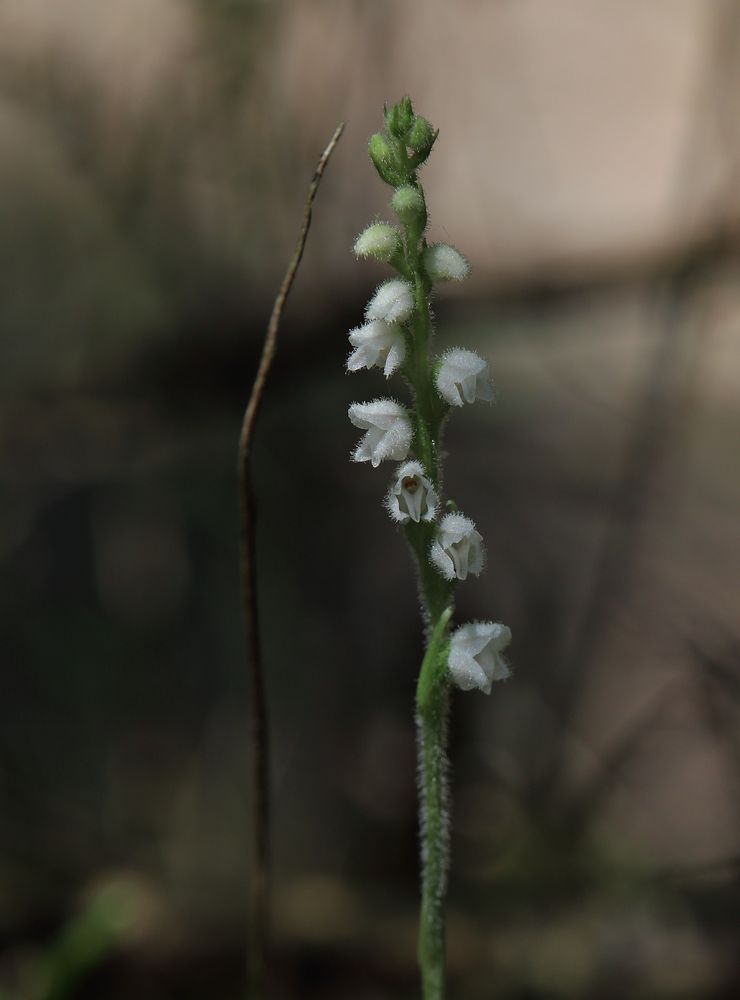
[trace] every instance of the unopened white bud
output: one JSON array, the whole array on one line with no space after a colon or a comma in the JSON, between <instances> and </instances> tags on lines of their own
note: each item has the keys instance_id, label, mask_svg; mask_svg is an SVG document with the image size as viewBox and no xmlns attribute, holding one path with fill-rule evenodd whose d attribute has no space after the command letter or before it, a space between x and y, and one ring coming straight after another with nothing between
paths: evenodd
<instances>
[{"instance_id":1,"label":"unopened white bud","mask_svg":"<svg viewBox=\"0 0 740 1000\"><path fill-rule=\"evenodd\" d=\"M357 427L367 432L361 440L352 455L353 461L361 462L370 461L374 468L383 460L403 461L407 456L412 441L412 428L411 421L404 407L392 399L378 399L368 403L355 403L350 406L348 413L350 421Z\"/></svg>"},{"instance_id":2,"label":"unopened white bud","mask_svg":"<svg viewBox=\"0 0 740 1000\"><path fill-rule=\"evenodd\" d=\"M382 368L387 378L405 361L406 345L403 330L400 325L379 320L374 320L369 323L350 332L349 340L355 350L347 360L347 370L353 372L363 368L369 369L373 367Z\"/></svg>"},{"instance_id":3,"label":"unopened white bud","mask_svg":"<svg viewBox=\"0 0 740 1000\"><path fill-rule=\"evenodd\" d=\"M472 622L459 627L451 636L448 660L448 666L452 681L463 691L478 689L489 695L494 681L508 679L512 674L501 652L511 642L511 630L501 623L483 622Z\"/></svg>"},{"instance_id":4,"label":"unopened white bud","mask_svg":"<svg viewBox=\"0 0 740 1000\"><path fill-rule=\"evenodd\" d=\"M354 245L354 253L359 257L372 257L383 262L388 262L402 249L401 238L400 234L396 228L388 223L378 222L367 227L358 237Z\"/></svg>"},{"instance_id":5,"label":"unopened white bud","mask_svg":"<svg viewBox=\"0 0 740 1000\"><path fill-rule=\"evenodd\" d=\"M485 559L482 537L475 528L474 522L460 513L449 513L441 521L438 532L430 551L430 559L443 577L448 580L458 579L465 580L469 573L477 576L482 571Z\"/></svg>"},{"instance_id":6,"label":"unopened white bud","mask_svg":"<svg viewBox=\"0 0 740 1000\"><path fill-rule=\"evenodd\" d=\"M412 314L414 305L412 285L407 281L402 279L390 279L379 286L366 308L365 315L368 320L384 320L389 323L406 321Z\"/></svg>"},{"instance_id":7,"label":"unopened white bud","mask_svg":"<svg viewBox=\"0 0 740 1000\"><path fill-rule=\"evenodd\" d=\"M468 262L456 248L444 243L438 243L427 246L423 253L423 263L429 277L433 282L449 280L461 281L469 275L470 269Z\"/></svg>"},{"instance_id":8,"label":"unopened white bud","mask_svg":"<svg viewBox=\"0 0 740 1000\"><path fill-rule=\"evenodd\" d=\"M435 377L436 386L443 399L452 406L462 406L464 402L471 403L477 400L492 401L495 394L490 375L488 363L476 353L461 349L452 349L445 354Z\"/></svg>"},{"instance_id":9,"label":"unopened white bud","mask_svg":"<svg viewBox=\"0 0 740 1000\"><path fill-rule=\"evenodd\" d=\"M412 520L417 523L421 520L429 522L433 520L436 512L438 498L432 483L425 474L421 462L411 461L403 464L399 467L386 499L386 506L391 517L402 524Z\"/></svg>"}]
</instances>

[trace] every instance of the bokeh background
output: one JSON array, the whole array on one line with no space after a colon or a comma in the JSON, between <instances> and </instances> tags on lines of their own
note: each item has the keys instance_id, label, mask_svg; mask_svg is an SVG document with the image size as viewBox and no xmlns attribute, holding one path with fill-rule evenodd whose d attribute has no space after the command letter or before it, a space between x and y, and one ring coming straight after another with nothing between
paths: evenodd
<instances>
[{"instance_id":1,"label":"bokeh background","mask_svg":"<svg viewBox=\"0 0 740 1000\"><path fill-rule=\"evenodd\" d=\"M379 127L382 104L408 93L441 134L424 176L434 237L456 243L473 262L471 281L437 295L438 344L473 347L491 361L499 402L456 413L447 433L447 488L488 541L489 570L459 588L459 619L492 618L511 624L514 679L490 695L457 695L453 715L454 840L449 923L452 996L459 998L730 998L740 994L740 519L740 4L735 0L462 0L259 2L233 0L3 0L0 4L0 994L4 1000L239 997L243 994L249 812L246 727L248 687L240 624L234 450L272 299L293 245L313 164L340 119L348 128L322 183L305 259L285 315L256 450L260 592L269 693L276 998L414 998L417 871L413 693L422 648L414 576L401 538L381 508L387 471L352 465L347 403L387 391L379 374L343 375L348 333L384 270L352 259L352 239L373 216L389 217L388 194L365 157L366 137Z\"/></svg>"}]
</instances>

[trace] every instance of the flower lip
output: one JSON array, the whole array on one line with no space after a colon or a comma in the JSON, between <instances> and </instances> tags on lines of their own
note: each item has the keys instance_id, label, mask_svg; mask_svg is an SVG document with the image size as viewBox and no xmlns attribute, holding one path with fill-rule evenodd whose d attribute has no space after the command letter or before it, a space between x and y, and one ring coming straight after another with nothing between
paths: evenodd
<instances>
[{"instance_id":1,"label":"flower lip","mask_svg":"<svg viewBox=\"0 0 740 1000\"><path fill-rule=\"evenodd\" d=\"M438 496L431 481L426 475L420 462L413 460L399 466L394 480L386 497L386 506L391 518L401 523L425 521L430 522L435 518L438 501Z\"/></svg>"},{"instance_id":2,"label":"flower lip","mask_svg":"<svg viewBox=\"0 0 740 1000\"><path fill-rule=\"evenodd\" d=\"M477 400L492 401L495 395L488 364L484 359L474 352L458 348L453 348L444 354L435 377L435 382L438 392L450 406L462 406L465 402L472 403Z\"/></svg>"},{"instance_id":3,"label":"flower lip","mask_svg":"<svg viewBox=\"0 0 740 1000\"><path fill-rule=\"evenodd\" d=\"M430 559L442 576L448 580L458 579L465 580L469 574L479 575L483 568L485 560L485 551L482 538L471 519L459 513L449 513L442 520L430 550Z\"/></svg>"},{"instance_id":4,"label":"flower lip","mask_svg":"<svg viewBox=\"0 0 740 1000\"><path fill-rule=\"evenodd\" d=\"M395 278L385 282L377 288L366 308L365 315L367 320L384 320L389 323L406 321L411 315L413 311L413 290L411 285L407 280Z\"/></svg>"},{"instance_id":5,"label":"flower lip","mask_svg":"<svg viewBox=\"0 0 740 1000\"><path fill-rule=\"evenodd\" d=\"M388 459L400 461L406 458L412 439L412 425L406 409L393 399L377 399L368 403L354 403L349 407L348 415L351 422L366 433L353 452L352 459L358 462L370 461L374 468L382 461Z\"/></svg>"},{"instance_id":6,"label":"flower lip","mask_svg":"<svg viewBox=\"0 0 740 1000\"><path fill-rule=\"evenodd\" d=\"M501 623L475 621L461 626L451 635L448 666L452 681L463 690L478 689L489 695L494 681L509 679L511 672L501 652L511 642L511 630Z\"/></svg>"}]
</instances>

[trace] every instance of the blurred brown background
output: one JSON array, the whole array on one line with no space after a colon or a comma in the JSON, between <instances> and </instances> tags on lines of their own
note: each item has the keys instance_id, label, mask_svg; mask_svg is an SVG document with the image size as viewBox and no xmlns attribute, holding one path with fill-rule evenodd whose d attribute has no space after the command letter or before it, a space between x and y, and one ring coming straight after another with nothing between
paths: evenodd
<instances>
[{"instance_id":1,"label":"blurred brown background","mask_svg":"<svg viewBox=\"0 0 740 1000\"><path fill-rule=\"evenodd\" d=\"M346 461L357 434L346 419L347 403L386 392L379 374L343 375L347 334L384 271L352 259L352 239L375 214L388 218L387 193L365 157L366 137L380 126L382 104L408 93L441 133L424 178L435 238L455 242L474 265L471 281L437 296L438 344L474 347L491 361L499 403L458 413L448 429L446 485L489 544L488 572L460 587L458 619L494 618L512 625L514 679L490 696L458 695L453 714L454 843L450 906L451 993L458 998L719 998L739 995L740 817L740 461L740 2L721 0L570 0L255 2L236 0L5 0L0 4L0 995L3 999L235 997L242 995L248 813L245 671L239 610L234 461L239 424L275 289L291 251L313 163L341 118L348 128L323 181L303 266L287 310L257 446L261 596L273 750L274 930L278 997L373 999L415 997L416 812L412 704L422 641L410 559L380 504L388 476Z\"/></svg>"}]
</instances>

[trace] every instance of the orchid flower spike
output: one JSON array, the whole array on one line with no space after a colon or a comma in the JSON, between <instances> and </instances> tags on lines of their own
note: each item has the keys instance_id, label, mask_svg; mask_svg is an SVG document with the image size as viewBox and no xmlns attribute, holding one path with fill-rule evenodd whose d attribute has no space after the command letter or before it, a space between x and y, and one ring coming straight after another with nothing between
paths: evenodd
<instances>
[{"instance_id":1,"label":"orchid flower spike","mask_svg":"<svg viewBox=\"0 0 740 1000\"><path fill-rule=\"evenodd\" d=\"M366 320L383 320L389 323L406 321L412 315L414 305L412 285L404 279L390 279L379 286L367 306L365 312Z\"/></svg>"},{"instance_id":2,"label":"orchid flower spike","mask_svg":"<svg viewBox=\"0 0 740 1000\"><path fill-rule=\"evenodd\" d=\"M370 461L374 469L384 460L403 461L407 456L412 441L412 428L411 421L405 408L392 399L378 399L368 403L355 403L350 406L348 413L350 421L357 427L367 432L361 440L352 455L353 460L359 462Z\"/></svg>"},{"instance_id":3,"label":"orchid flower spike","mask_svg":"<svg viewBox=\"0 0 740 1000\"><path fill-rule=\"evenodd\" d=\"M477 688L486 694L490 694L493 681L508 679L511 675L510 670L501 652L511 642L511 630L501 623L483 622L472 622L459 627L451 636L448 660L448 667L452 681L461 689L465 691Z\"/></svg>"},{"instance_id":4,"label":"orchid flower spike","mask_svg":"<svg viewBox=\"0 0 740 1000\"><path fill-rule=\"evenodd\" d=\"M477 576L482 571L485 559L485 552L482 541L482 537L475 528L474 522L464 515L457 513L448 513L441 521L437 535L431 546L430 555L431 561L443 577L450 581L454 579L465 580L469 573Z\"/></svg>"},{"instance_id":5,"label":"orchid flower spike","mask_svg":"<svg viewBox=\"0 0 740 1000\"><path fill-rule=\"evenodd\" d=\"M491 402L494 398L494 390L489 371L488 363L474 352L457 348L448 351L443 357L435 378L436 387L444 400L452 406L462 406L464 402L471 403L480 400Z\"/></svg>"},{"instance_id":6,"label":"orchid flower spike","mask_svg":"<svg viewBox=\"0 0 740 1000\"><path fill-rule=\"evenodd\" d=\"M403 464L398 468L396 476L386 497L386 506L392 519L404 524L411 520L417 523L421 520L429 522L434 519L438 501L437 494L430 480L425 474L421 463L414 460Z\"/></svg>"},{"instance_id":7,"label":"orchid flower spike","mask_svg":"<svg viewBox=\"0 0 740 1000\"><path fill-rule=\"evenodd\" d=\"M438 243L427 246L423 253L423 263L429 278L435 282L447 280L460 281L468 277L470 270L469 264L465 258L456 248L444 243Z\"/></svg>"},{"instance_id":8,"label":"orchid flower spike","mask_svg":"<svg viewBox=\"0 0 740 1000\"><path fill-rule=\"evenodd\" d=\"M404 361L406 354L406 345L403 331L400 325L379 320L373 320L365 325L351 331L349 335L350 344L356 348L347 361L347 369L351 372L364 368L369 369L373 367L382 368L387 379Z\"/></svg>"}]
</instances>

